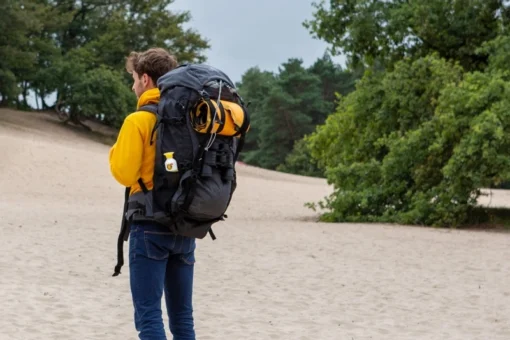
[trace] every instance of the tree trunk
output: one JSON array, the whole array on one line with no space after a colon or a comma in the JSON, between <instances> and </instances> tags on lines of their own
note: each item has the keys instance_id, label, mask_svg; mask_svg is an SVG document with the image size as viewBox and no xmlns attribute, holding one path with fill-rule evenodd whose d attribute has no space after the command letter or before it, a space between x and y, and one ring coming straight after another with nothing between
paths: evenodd
<instances>
[{"instance_id":1,"label":"tree trunk","mask_svg":"<svg viewBox=\"0 0 510 340\"><path fill-rule=\"evenodd\" d=\"M34 94L36 106L37 111L38 110L40 110L39 99L39 92L36 88L34 91L35 96Z\"/></svg>"},{"instance_id":2,"label":"tree trunk","mask_svg":"<svg viewBox=\"0 0 510 340\"><path fill-rule=\"evenodd\" d=\"M25 109L29 107L27 99L28 85L28 84L25 80L23 83L23 89L22 93L23 99L23 105Z\"/></svg>"},{"instance_id":3,"label":"tree trunk","mask_svg":"<svg viewBox=\"0 0 510 340\"><path fill-rule=\"evenodd\" d=\"M41 95L41 97L42 109L45 110L51 109L46 103L43 95Z\"/></svg>"}]
</instances>

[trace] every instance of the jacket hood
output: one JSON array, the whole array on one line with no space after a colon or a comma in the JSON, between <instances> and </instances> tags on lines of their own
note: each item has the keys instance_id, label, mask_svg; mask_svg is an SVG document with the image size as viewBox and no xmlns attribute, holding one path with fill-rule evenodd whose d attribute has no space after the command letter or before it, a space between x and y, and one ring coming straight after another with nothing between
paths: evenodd
<instances>
[{"instance_id":1,"label":"jacket hood","mask_svg":"<svg viewBox=\"0 0 510 340\"><path fill-rule=\"evenodd\" d=\"M153 88L146 91L142 94L138 100L137 107L138 110L142 105L152 104L158 104L160 100L160 92L158 88Z\"/></svg>"}]
</instances>

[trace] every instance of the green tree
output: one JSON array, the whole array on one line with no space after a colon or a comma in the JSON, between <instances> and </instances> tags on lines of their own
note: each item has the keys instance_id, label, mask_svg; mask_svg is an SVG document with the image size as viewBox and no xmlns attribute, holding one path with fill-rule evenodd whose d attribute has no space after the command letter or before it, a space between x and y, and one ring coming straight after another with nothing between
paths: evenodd
<instances>
[{"instance_id":1,"label":"green tree","mask_svg":"<svg viewBox=\"0 0 510 340\"><path fill-rule=\"evenodd\" d=\"M136 104L136 100L129 88L125 85L121 71L113 71L105 66L101 66L84 73L79 82L76 83L70 96L68 102L73 111L81 114L87 117L93 117L97 115L104 115L106 123L113 126L121 126L124 116L118 113L126 114L131 111Z\"/></svg>"},{"instance_id":2,"label":"green tree","mask_svg":"<svg viewBox=\"0 0 510 340\"><path fill-rule=\"evenodd\" d=\"M393 72L379 73L367 72L356 90L342 102L335 113L309 139L313 157L325 167L328 181L334 185L334 193L318 204L327 210L324 219L331 221L376 221L447 226L456 226L466 222L470 212L473 208L480 188L500 183L510 178L510 116L507 111L510 86L508 74L496 68L486 73L476 72L464 74L460 66L436 56L430 56L413 61L408 60L397 63ZM501 60L495 56L490 60Z\"/></svg>"},{"instance_id":3,"label":"green tree","mask_svg":"<svg viewBox=\"0 0 510 340\"><path fill-rule=\"evenodd\" d=\"M284 162L277 166L276 170L279 171L313 177L325 177L324 170L319 166L319 162L315 159L312 156L310 145L306 136L305 137L295 142L292 152L286 156Z\"/></svg>"},{"instance_id":4,"label":"green tree","mask_svg":"<svg viewBox=\"0 0 510 340\"><path fill-rule=\"evenodd\" d=\"M266 71L262 71L257 67L252 67L245 72L242 77L241 82L236 85L240 94L248 105L248 111L250 115L250 119L251 123L250 130L246 137L243 155L248 152L253 151L258 149L258 143L260 131L259 127L263 122L263 118L260 114L266 104L267 96L270 90L275 85L276 78L273 73Z\"/></svg>"},{"instance_id":5,"label":"green tree","mask_svg":"<svg viewBox=\"0 0 510 340\"><path fill-rule=\"evenodd\" d=\"M362 74L359 70L350 71L342 68L342 66L334 63L329 53L325 53L322 57L316 60L314 64L309 67L308 71L313 74L318 76L321 80L322 92L322 99L325 103L326 106L325 111L329 114L333 112L337 102L337 95L344 96L355 90L355 81L360 78ZM324 119L320 119L314 123L316 124L320 124L324 123Z\"/></svg>"},{"instance_id":6,"label":"green tree","mask_svg":"<svg viewBox=\"0 0 510 340\"><path fill-rule=\"evenodd\" d=\"M248 163L271 169L274 169L283 162L292 149L295 142L314 129L314 121L323 120L327 113L328 108L322 100L321 80L315 75L309 72L304 68L300 59L291 59L282 64L277 77L273 81L270 73L262 73L256 69L247 74L239 89L248 93L242 93L246 100L251 101L250 93L256 101L256 105L251 112L256 112L253 119L253 126L256 126L255 136L257 140L257 149L246 152L243 159Z\"/></svg>"},{"instance_id":7,"label":"green tree","mask_svg":"<svg viewBox=\"0 0 510 340\"><path fill-rule=\"evenodd\" d=\"M308 71L319 78L321 82L322 96L318 100L322 101L323 106L317 115L312 115L312 125L315 126L323 124L327 116L333 112L338 103L338 99L354 91L356 79L360 77L360 69L353 71L345 70L339 65L334 63L330 55L325 53L322 58L317 59L315 63L309 67ZM317 161L312 158L309 146L305 138L295 142L292 152L286 156L284 163L280 164L276 169L280 171L304 175L306 176L323 177L325 172L319 166Z\"/></svg>"},{"instance_id":8,"label":"green tree","mask_svg":"<svg viewBox=\"0 0 510 340\"><path fill-rule=\"evenodd\" d=\"M40 60L44 58L45 54L51 54L55 48L54 44L48 36L59 24L54 21L54 10L42 1L34 0L21 1L11 0L5 0L0 3L0 93L2 105L20 105L27 107L27 96L29 88L36 75ZM23 97L23 104L19 102L18 97L21 93Z\"/></svg>"},{"instance_id":9,"label":"green tree","mask_svg":"<svg viewBox=\"0 0 510 340\"><path fill-rule=\"evenodd\" d=\"M171 10L172 0L130 0L126 1L104 0L6 0L0 4L0 88L1 104L26 108L29 91L33 91L45 110L50 108L44 99L47 95L57 93L57 106L69 112L72 121L78 122L83 118L92 117L100 113L105 114L107 123L117 125L129 111L134 109L132 96L126 96L126 91L119 89L121 83L129 90L132 81L124 69L125 58L132 50L142 50L155 46L167 48L182 62L206 61L202 51L209 47L209 43L191 29L184 29L183 25L190 19L189 12L175 13ZM106 101L100 104L95 91L101 91ZM107 85L91 84L96 80L113 82ZM97 72L104 72L103 77ZM23 99L20 103L19 94Z\"/></svg>"},{"instance_id":10,"label":"green tree","mask_svg":"<svg viewBox=\"0 0 510 340\"><path fill-rule=\"evenodd\" d=\"M202 51L210 47L207 41L192 29L185 30L182 26L191 19L189 12L176 14L169 9L174 0L152 0L148 1L134 0L119 2L112 6L108 4L112 1L103 0L103 8L90 13L90 21L95 24L94 39L83 45L91 51L100 63L116 68L122 68L124 64L124 58L132 50L143 50L156 46L167 48L177 57L180 62L197 62L206 61Z\"/></svg>"},{"instance_id":11,"label":"green tree","mask_svg":"<svg viewBox=\"0 0 510 340\"><path fill-rule=\"evenodd\" d=\"M119 2L106 0L70 2L68 6L63 5L67 2L61 1L62 9L65 13L73 12L73 17L60 40L63 58L50 67L50 72L58 75L57 102L70 112L71 120L78 121L84 117L94 116L100 112L105 114L106 122L118 125L128 112L124 108L134 109L133 100L121 93L116 80L114 86L104 86L105 97L117 97L106 106L116 103L115 109L105 111L95 97L88 98L74 93L84 86L89 87L88 79L97 79L97 70L108 72L105 76L109 79L124 79L125 87L130 87L131 79L126 72L118 73L124 69L125 58L132 50L142 50L155 46L166 48L176 55L179 62L192 61L205 61L202 50L209 47L208 43L192 30L184 30L182 25L191 18L188 13L175 14L169 9L174 0L152 0L148 1L134 0ZM96 103L96 112L89 107L92 102ZM82 100L81 105L77 105L76 98Z\"/></svg>"},{"instance_id":12,"label":"green tree","mask_svg":"<svg viewBox=\"0 0 510 340\"><path fill-rule=\"evenodd\" d=\"M324 175L317 165L310 156L309 149L304 142L300 142L303 137L313 131L317 125L323 124L327 116L333 111L338 99L337 94L344 95L354 90L354 85L359 73L344 70L340 65L335 64L329 54L325 54L309 67L305 68L301 59L291 58L281 65L277 74L261 70L256 67L249 69L243 76L241 82L237 85L242 96L250 103L249 110L252 122L252 127L248 135L243 160L250 164L283 171L318 176Z\"/></svg>"},{"instance_id":13,"label":"green tree","mask_svg":"<svg viewBox=\"0 0 510 340\"><path fill-rule=\"evenodd\" d=\"M493 39L507 28L510 17L509 2L501 0L440 0L418 1L391 0L385 1L350 0L323 0L315 5L314 20L305 21L303 25L315 36L331 44L334 53L343 52L348 55L354 64L363 63L373 64L375 60L379 59L390 65L406 57L420 58L436 51L443 58L457 60L467 71L483 68L487 62L487 55L476 53L477 48L485 42Z\"/></svg>"}]
</instances>

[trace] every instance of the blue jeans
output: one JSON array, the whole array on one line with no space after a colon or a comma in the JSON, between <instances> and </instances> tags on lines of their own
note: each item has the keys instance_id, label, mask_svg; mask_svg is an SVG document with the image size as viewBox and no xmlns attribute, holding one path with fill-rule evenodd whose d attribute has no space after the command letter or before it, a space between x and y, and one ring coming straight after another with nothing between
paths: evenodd
<instances>
[{"instance_id":1,"label":"blue jeans","mask_svg":"<svg viewBox=\"0 0 510 340\"><path fill-rule=\"evenodd\" d=\"M164 291L169 321L169 326L174 340L195 340L192 300L192 291L193 287L195 239L171 234L168 230L159 225L147 223L132 223L131 228L129 246L130 283L134 309L135 328L139 333L139 338L143 340L167 340L162 318L161 299Z\"/></svg>"}]
</instances>

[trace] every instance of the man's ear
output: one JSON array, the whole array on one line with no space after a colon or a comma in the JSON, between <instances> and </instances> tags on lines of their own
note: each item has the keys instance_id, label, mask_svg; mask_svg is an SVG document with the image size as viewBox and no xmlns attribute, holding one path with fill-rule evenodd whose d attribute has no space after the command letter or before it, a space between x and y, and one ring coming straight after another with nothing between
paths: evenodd
<instances>
[{"instance_id":1,"label":"man's ear","mask_svg":"<svg viewBox=\"0 0 510 340\"><path fill-rule=\"evenodd\" d=\"M142 76L143 80L142 78L142 82L145 88L146 87L149 85L150 78L145 72Z\"/></svg>"},{"instance_id":2,"label":"man's ear","mask_svg":"<svg viewBox=\"0 0 510 340\"><path fill-rule=\"evenodd\" d=\"M144 87L154 87L155 85L152 80L148 74L144 73L143 76L143 83Z\"/></svg>"}]
</instances>

